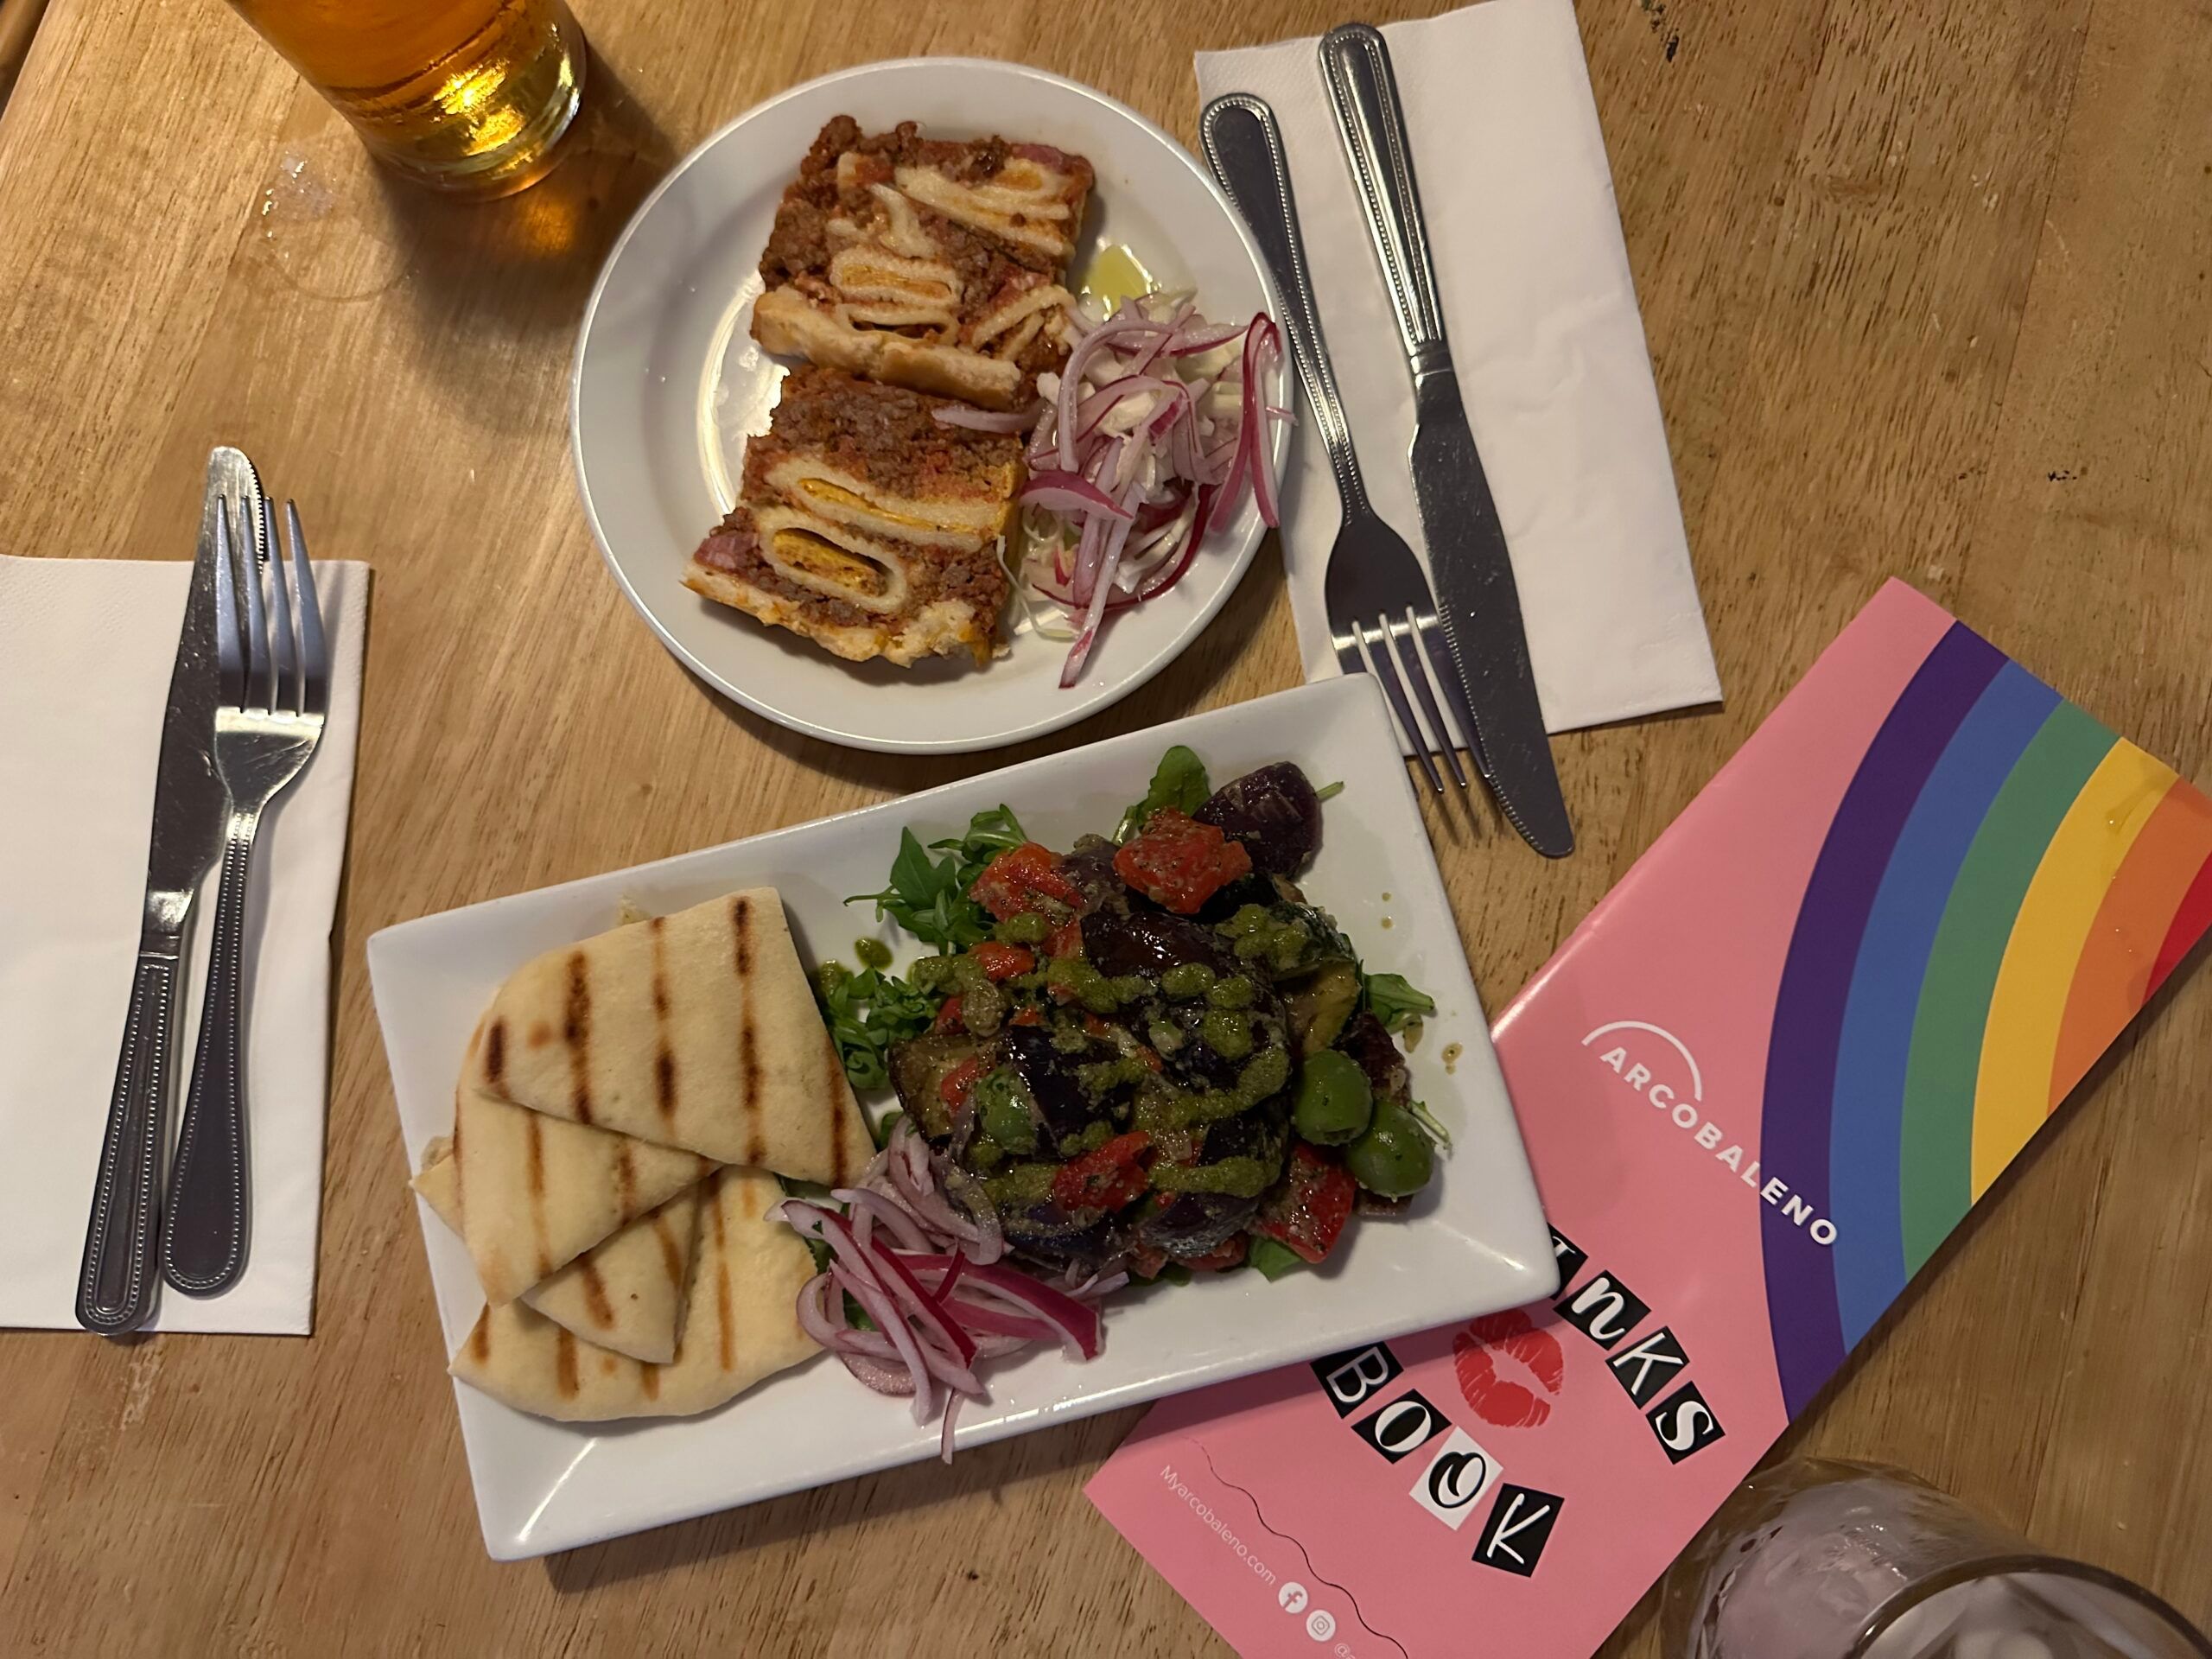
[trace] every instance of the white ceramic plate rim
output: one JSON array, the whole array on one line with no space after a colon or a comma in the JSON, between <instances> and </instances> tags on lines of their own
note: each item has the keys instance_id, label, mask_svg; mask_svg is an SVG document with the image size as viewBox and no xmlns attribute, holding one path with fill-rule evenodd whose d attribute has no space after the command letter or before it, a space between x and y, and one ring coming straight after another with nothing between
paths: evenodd
<instances>
[{"instance_id":1,"label":"white ceramic plate rim","mask_svg":"<svg viewBox=\"0 0 2212 1659\"><path fill-rule=\"evenodd\" d=\"M594 499L583 450L581 412L586 359L601 298L628 245L662 200L701 159L752 121L782 105L846 83L923 66L943 71L981 71L1034 81L1078 96L1128 121L1159 143L1189 170L1224 216L1243 251L1271 315L1280 315L1280 304L1266 265L1245 225L1211 176L1174 137L1139 112L1094 87L1027 65L970 56L887 60L846 67L787 89L731 118L685 156L642 201L605 257L583 311L569 374L569 422L572 472L595 546L622 594L662 643L691 672L751 711L790 729L844 746L883 753L957 754L1001 747L1061 730L1122 700L1165 671L1211 624L1242 582L1267 531L1248 494L1233 526L1234 540L1206 555L1221 566L1218 585L1174 636L1128 672L1096 688L1071 690L1033 719L1000 732L934 739L891 737L832 727L773 705L715 670L694 652L639 594L612 547ZM1289 421L1273 425L1270 466L1281 480L1290 439ZM1274 403L1284 403L1287 356L1276 367Z\"/></svg>"},{"instance_id":2,"label":"white ceramic plate rim","mask_svg":"<svg viewBox=\"0 0 2212 1659\"><path fill-rule=\"evenodd\" d=\"M887 861L901 827L951 824L983 798L1056 813L1050 792L1137 792L1161 749L1183 741L1225 770L1298 754L1338 772L1388 863L1344 865L1313 892L1372 953L1417 975L1440 1007L1412 1059L1417 1088L1443 1108L1462 1142L1420 1215L1358 1238L1335 1268L1253 1291L1281 1300L1272 1319L1238 1318L1244 1293L1228 1281L1160 1294L1186 1300L1164 1315L1141 1304L1110 1319L1107 1360L1066 1367L1058 1354L1031 1354L994 1373L992 1402L964 1413L957 1441L963 1448L1533 1300L1557 1284L1550 1239L1443 886L1377 687L1355 676L1249 701L841 816L397 925L371 937L366 953L410 1163L435 1133L460 1054L476 1004L453 1016L449 981L466 980L479 1001L522 958L579 937L557 913L568 897L613 912L614 893L675 899L761 880L761 866L804 872L810 840L875 827ZM869 1395L819 1357L705 1417L629 1425L550 1425L454 1384L486 1550L504 1560L565 1549L930 1457L936 1430L916 1428L901 1402ZM706 1445L747 1421L805 1439L804 1451L769 1469L732 1457L711 1481L671 1494L656 1481L667 1444L630 1436L699 1433ZM462 1247L423 1207L419 1211L448 1352L464 1337L480 1298ZM1173 1330L1202 1318L1217 1346L1176 1347ZM626 1451L639 1472L607 1485L597 1471ZM450 1033L426 1033L425 998ZM1447 1040L1464 1045L1455 1069L1440 1053ZM1396 932L1370 932L1383 913L1399 918ZM1382 899L1350 887L1389 883ZM755 1401L772 1414L745 1419ZM1375 861L1365 844L1346 856Z\"/></svg>"}]
</instances>

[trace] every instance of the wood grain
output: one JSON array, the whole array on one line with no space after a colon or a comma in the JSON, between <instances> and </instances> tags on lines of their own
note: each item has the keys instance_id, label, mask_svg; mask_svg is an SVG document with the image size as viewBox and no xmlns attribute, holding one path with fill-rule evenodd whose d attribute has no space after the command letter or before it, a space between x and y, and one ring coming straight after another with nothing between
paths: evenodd
<instances>
[{"instance_id":1,"label":"wood grain","mask_svg":"<svg viewBox=\"0 0 2212 1659\"><path fill-rule=\"evenodd\" d=\"M528 1566L494 1567L478 1540L359 947L388 921L819 816L1022 757L894 760L798 739L708 696L655 645L602 574L569 480L562 399L572 332L597 263L643 192L715 124L789 83L863 57L961 51L1031 61L1097 84L1190 138L1192 50L1326 28L1339 12L1319 0L1135 0L1078 9L1029 0L829 0L807 7L577 0L597 53L592 107L575 154L537 189L488 207L429 201L372 174L340 122L222 7L54 0L0 126L0 512L11 550L174 555L211 442L238 442L310 511L320 550L378 567L350 871L342 907L319 1327L314 1340L0 1336L0 1652L433 1655L1219 1654L1228 1650L1087 1505L1080 1484L1134 1421L1123 1414ZM1912 579L2103 718L2200 776L2212 751L2212 13L2140 0L1936 0L1910 8L1805 0L1583 0L1580 15L1728 706L1573 736L1556 746L1584 849L1548 867L1497 830L1432 817L1470 960L1493 1000L1510 993L1700 787L1885 575ZM2212 991L2195 975L2100 1069L2044 1147L1789 1444L1908 1465L2050 1546L2113 1566L2212 1621L2212 1399L2198 1379L2212 1284ZM1297 667L1272 549L1217 625L1154 686L1070 734L1078 741L1282 687ZM1659 1651L1643 1609L1605 1651Z\"/></svg>"}]
</instances>

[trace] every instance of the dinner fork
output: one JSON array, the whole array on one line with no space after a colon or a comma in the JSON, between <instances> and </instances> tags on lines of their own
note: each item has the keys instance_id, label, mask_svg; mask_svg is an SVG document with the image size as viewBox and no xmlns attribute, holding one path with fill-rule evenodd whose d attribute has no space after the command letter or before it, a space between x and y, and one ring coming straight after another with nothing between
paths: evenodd
<instances>
[{"instance_id":1,"label":"dinner fork","mask_svg":"<svg viewBox=\"0 0 2212 1659\"><path fill-rule=\"evenodd\" d=\"M207 992L162 1222L161 1259L165 1280L189 1295L213 1296L233 1285L245 1267L248 1230L244 1042L243 931L252 853L264 811L308 765L325 727L329 666L314 581L296 508L286 502L289 573L265 499L255 524L242 507L236 570L228 507L219 509L216 525L217 652L220 686L213 756L230 796Z\"/></svg>"},{"instance_id":2,"label":"dinner fork","mask_svg":"<svg viewBox=\"0 0 2212 1659\"><path fill-rule=\"evenodd\" d=\"M1430 673L1481 767L1481 751L1465 695L1444 637L1428 580L1403 537L1376 513L1369 499L1332 368L1305 260L1300 228L1279 129L1270 106L1250 94L1231 93L1214 99L1201 114L1201 137L1210 165L1253 232L1273 274L1298 370L1335 476L1344 518L1326 566L1324 599L1338 666L1346 674L1370 671L1382 686L1405 741L1435 793L1445 790L1434 757L1440 752L1454 782L1464 791L1470 786Z\"/></svg>"}]
</instances>

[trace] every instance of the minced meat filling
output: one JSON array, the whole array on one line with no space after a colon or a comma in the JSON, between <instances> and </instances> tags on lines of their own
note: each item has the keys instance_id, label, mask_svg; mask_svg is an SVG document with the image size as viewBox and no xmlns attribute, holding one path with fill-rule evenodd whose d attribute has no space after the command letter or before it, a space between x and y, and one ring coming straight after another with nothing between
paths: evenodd
<instances>
[{"instance_id":1,"label":"minced meat filling","mask_svg":"<svg viewBox=\"0 0 2212 1659\"><path fill-rule=\"evenodd\" d=\"M1018 436L983 433L940 423L930 412L949 400L858 379L839 372L808 365L794 370L787 378L768 434L748 442L746 494L759 500L772 493L764 480L768 471L793 454L817 456L889 493L920 499L1001 499L1021 464L1022 442Z\"/></svg>"},{"instance_id":2,"label":"minced meat filling","mask_svg":"<svg viewBox=\"0 0 2212 1659\"><path fill-rule=\"evenodd\" d=\"M899 165L931 166L962 184L982 182L998 175L1011 155L1061 168L1081 165L1049 145L1013 144L1000 137L963 143L920 138L916 123L904 123L890 132L864 135L852 118L839 115L823 127L784 195L759 269L770 287L825 270L830 257L827 224L837 215L878 214L881 210L866 187L888 181ZM997 291L1007 270L1024 266L1058 275L1058 266L1030 250L1001 244L917 205L920 222L959 271L970 304ZM849 153L857 157L852 192L840 195L839 159Z\"/></svg>"}]
</instances>

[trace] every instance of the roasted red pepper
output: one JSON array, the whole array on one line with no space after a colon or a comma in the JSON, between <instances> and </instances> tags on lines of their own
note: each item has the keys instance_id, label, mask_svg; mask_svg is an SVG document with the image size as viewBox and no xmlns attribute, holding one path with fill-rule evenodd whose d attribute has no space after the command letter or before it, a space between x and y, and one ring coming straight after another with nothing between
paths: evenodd
<instances>
[{"instance_id":1,"label":"roasted red pepper","mask_svg":"<svg viewBox=\"0 0 2212 1659\"><path fill-rule=\"evenodd\" d=\"M1140 1160L1152 1142L1149 1135L1138 1130L1112 1138L1092 1152L1079 1156L1063 1166L1054 1179L1051 1195L1062 1210L1069 1211L1118 1210L1142 1196L1147 1189L1147 1173Z\"/></svg>"},{"instance_id":2,"label":"roasted red pepper","mask_svg":"<svg viewBox=\"0 0 2212 1659\"><path fill-rule=\"evenodd\" d=\"M1203 1255L1185 1260L1185 1265L1195 1271L1224 1271L1238 1266L1245 1260L1248 1248L1247 1236L1241 1232L1232 1236L1213 1251Z\"/></svg>"},{"instance_id":3,"label":"roasted red pepper","mask_svg":"<svg viewBox=\"0 0 2212 1659\"><path fill-rule=\"evenodd\" d=\"M976 879L970 891L971 896L997 919L1005 920L1022 913L1042 912L1057 924L1079 902L1080 894L1060 870L1060 857L1039 843L1026 842L996 855Z\"/></svg>"},{"instance_id":4,"label":"roasted red pepper","mask_svg":"<svg viewBox=\"0 0 2212 1659\"><path fill-rule=\"evenodd\" d=\"M1080 919L1070 921L1055 930L1048 939L1047 952L1054 958L1079 958L1083 954L1083 938Z\"/></svg>"},{"instance_id":5,"label":"roasted red pepper","mask_svg":"<svg viewBox=\"0 0 2212 1659\"><path fill-rule=\"evenodd\" d=\"M1025 1006L1012 1016L1008 1023L1019 1027L1036 1027L1045 1024L1045 1015L1040 1009L1033 1006Z\"/></svg>"},{"instance_id":6,"label":"roasted red pepper","mask_svg":"<svg viewBox=\"0 0 2212 1659\"><path fill-rule=\"evenodd\" d=\"M1033 951L1022 946L994 940L986 940L974 946L970 953L987 977L994 982L1000 982L1032 970L1036 966L1036 958Z\"/></svg>"},{"instance_id":7,"label":"roasted red pepper","mask_svg":"<svg viewBox=\"0 0 2212 1659\"><path fill-rule=\"evenodd\" d=\"M931 1029L936 1033L946 1033L957 1032L964 1028L963 1016L963 998L957 994L947 997L941 1006Z\"/></svg>"},{"instance_id":8,"label":"roasted red pepper","mask_svg":"<svg viewBox=\"0 0 2212 1659\"><path fill-rule=\"evenodd\" d=\"M966 1102L982 1071L982 1060L972 1055L959 1062L944 1075L939 1084L939 1096L944 1104L957 1110Z\"/></svg>"},{"instance_id":9,"label":"roasted red pepper","mask_svg":"<svg viewBox=\"0 0 2212 1659\"><path fill-rule=\"evenodd\" d=\"M1349 1173L1306 1142L1297 1143L1282 1182L1267 1198L1250 1230L1280 1241L1311 1264L1321 1262L1341 1237L1356 1199L1356 1184Z\"/></svg>"},{"instance_id":10,"label":"roasted red pepper","mask_svg":"<svg viewBox=\"0 0 2212 1659\"><path fill-rule=\"evenodd\" d=\"M1128 885L1173 912L1193 914L1220 888L1251 871L1250 857L1241 842L1229 840L1217 827L1197 822L1174 808L1160 808L1154 812L1141 832L1116 852L1113 866Z\"/></svg>"}]
</instances>

